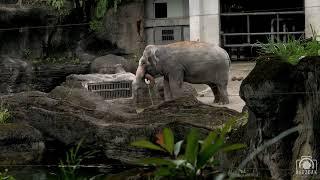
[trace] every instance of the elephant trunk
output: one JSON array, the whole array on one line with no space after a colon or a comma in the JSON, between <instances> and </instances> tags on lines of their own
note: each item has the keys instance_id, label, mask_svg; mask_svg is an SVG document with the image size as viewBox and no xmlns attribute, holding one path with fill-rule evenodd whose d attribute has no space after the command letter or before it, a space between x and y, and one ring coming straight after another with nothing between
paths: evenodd
<instances>
[{"instance_id":1,"label":"elephant trunk","mask_svg":"<svg viewBox=\"0 0 320 180\"><path fill-rule=\"evenodd\" d=\"M144 79L146 79L150 81L150 86L153 87L155 83L155 81L154 77L147 73L146 72L146 68L144 66L140 65L139 65L137 70L136 73L136 81L139 82L144 81Z\"/></svg>"}]
</instances>

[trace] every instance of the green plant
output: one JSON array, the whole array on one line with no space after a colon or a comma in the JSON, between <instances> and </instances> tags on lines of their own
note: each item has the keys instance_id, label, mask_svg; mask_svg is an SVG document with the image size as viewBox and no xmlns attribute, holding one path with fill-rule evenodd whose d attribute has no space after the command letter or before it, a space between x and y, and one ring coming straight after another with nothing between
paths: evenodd
<instances>
[{"instance_id":1,"label":"green plant","mask_svg":"<svg viewBox=\"0 0 320 180\"><path fill-rule=\"evenodd\" d=\"M83 140L81 140L77 145L77 146L71 148L66 154L66 158L63 162L63 160L60 160L59 166L61 173L61 179L66 180L71 180L86 179L86 178L78 176L78 170L80 169L80 165L83 160L86 159L90 158L95 152L87 152L80 154L79 151Z\"/></svg>"},{"instance_id":2,"label":"green plant","mask_svg":"<svg viewBox=\"0 0 320 180\"><path fill-rule=\"evenodd\" d=\"M117 9L119 4L121 4L121 0L96 0L95 3L92 8L94 9L93 17L90 18L91 20L89 24L91 29L95 31L99 31L103 30L103 19L108 9L110 9L112 6L116 12ZM68 15L70 13L70 9L69 11L66 6L67 2L66 0L48 0L47 2L49 6L55 9L62 16ZM85 11L86 11L85 2L86 0L75 0L74 3L75 3L75 7L80 8L81 8Z\"/></svg>"},{"instance_id":3,"label":"green plant","mask_svg":"<svg viewBox=\"0 0 320 180\"><path fill-rule=\"evenodd\" d=\"M48 57L46 58L36 58L31 60L33 64L80 64L80 59L76 57Z\"/></svg>"},{"instance_id":4,"label":"green plant","mask_svg":"<svg viewBox=\"0 0 320 180\"><path fill-rule=\"evenodd\" d=\"M31 50L29 49L24 49L23 51L23 55L25 58L29 58L31 55Z\"/></svg>"},{"instance_id":5,"label":"green plant","mask_svg":"<svg viewBox=\"0 0 320 180\"><path fill-rule=\"evenodd\" d=\"M102 32L104 29L103 22L100 20L94 19L89 22L90 29L95 31L98 32Z\"/></svg>"},{"instance_id":6,"label":"green plant","mask_svg":"<svg viewBox=\"0 0 320 180\"><path fill-rule=\"evenodd\" d=\"M11 116L11 115L8 109L1 103L0 106L0 124L4 124L8 122L10 120Z\"/></svg>"},{"instance_id":7,"label":"green plant","mask_svg":"<svg viewBox=\"0 0 320 180\"><path fill-rule=\"evenodd\" d=\"M316 36L315 36L309 40L294 39L296 38L289 36L288 37L286 42L281 41L275 42L271 40L269 40L269 42L265 44L261 43L258 43L261 48L259 51L260 55L274 55L278 56L292 64L295 65L299 62L302 57L307 56L319 56L320 54L320 45L319 41L316 40Z\"/></svg>"},{"instance_id":8,"label":"green plant","mask_svg":"<svg viewBox=\"0 0 320 180\"><path fill-rule=\"evenodd\" d=\"M64 0L48 0L47 3L50 6L48 7L52 7L55 11L56 10L55 12L61 16L65 16L69 14L70 14L71 10L70 12L70 9L67 8L66 3L68 1Z\"/></svg>"},{"instance_id":9,"label":"green plant","mask_svg":"<svg viewBox=\"0 0 320 180\"><path fill-rule=\"evenodd\" d=\"M142 140L134 142L131 145L141 148L145 148L153 150L161 151L169 154L170 158L149 158L143 159L138 162L140 164L147 165L151 165L156 167L154 174L155 178L168 177L182 177L191 179L195 179L203 177L205 175L203 173L205 169L212 169L218 162L215 158L218 153L224 153L241 149L247 146L243 144L232 144L230 145L225 142L226 135L229 130L236 121L233 120L228 122L220 129L213 131L203 140L199 140L200 133L196 129L192 129L187 136L185 141L183 140L174 143L174 137L173 133L170 129L166 128L163 131L163 132L157 135L157 140L156 144L146 140ZM182 154L182 147L185 143L185 147L184 154Z\"/></svg>"},{"instance_id":10,"label":"green plant","mask_svg":"<svg viewBox=\"0 0 320 180\"><path fill-rule=\"evenodd\" d=\"M4 172L0 172L0 180L14 180L16 179L12 176L8 174L8 169L5 169Z\"/></svg>"}]
</instances>

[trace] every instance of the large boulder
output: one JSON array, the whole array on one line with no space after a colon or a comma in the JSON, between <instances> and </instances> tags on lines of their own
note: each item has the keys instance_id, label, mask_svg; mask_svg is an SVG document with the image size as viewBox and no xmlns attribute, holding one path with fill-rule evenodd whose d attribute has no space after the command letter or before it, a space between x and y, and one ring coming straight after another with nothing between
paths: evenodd
<instances>
[{"instance_id":1,"label":"large boulder","mask_svg":"<svg viewBox=\"0 0 320 180\"><path fill-rule=\"evenodd\" d=\"M132 86L131 88L132 83L135 79L135 74L125 72L121 67L117 70L120 70L120 72L115 74L97 74L75 75L71 75L67 77L66 82L62 85L72 88L76 88L85 89L94 93L98 95L112 104L112 106L125 109L128 107L132 107Z\"/></svg>"},{"instance_id":2,"label":"large boulder","mask_svg":"<svg viewBox=\"0 0 320 180\"><path fill-rule=\"evenodd\" d=\"M42 47L44 40L44 36L49 34L44 31L46 30L32 29L22 29L19 31L1 31L0 34L1 37L0 42L0 54L3 55L15 57L20 58L27 54L33 55L31 56L39 57L42 53L43 48ZM43 8L21 8L5 7L5 5L1 5L0 10L0 20L1 28L23 27L32 26L39 26L47 24L47 17L51 16L48 10Z\"/></svg>"},{"instance_id":3,"label":"large boulder","mask_svg":"<svg viewBox=\"0 0 320 180\"><path fill-rule=\"evenodd\" d=\"M45 150L45 146L43 141L42 134L36 129L26 124L18 123L20 124L14 123L8 123L6 124L0 124L0 165L29 165L35 163L39 163Z\"/></svg>"},{"instance_id":4,"label":"large boulder","mask_svg":"<svg viewBox=\"0 0 320 180\"><path fill-rule=\"evenodd\" d=\"M320 135L318 130L320 119L320 111L319 107L320 97L318 94L320 93L320 68L320 57L306 57L295 66L288 63L279 58L275 58L265 59L258 61L255 67L241 85L240 94L241 98L245 101L249 112L248 128L247 132L250 142L250 148L252 152L268 141L274 138L281 133L298 125L300 128L283 139L279 139L271 146L263 150L253 161L256 169L264 169L268 172L260 171L260 175L267 174L271 174L273 179L281 179L302 178L296 172L296 162L303 156L310 156L319 161L320 154L319 153L320 143L315 139ZM283 171L285 169L291 172Z\"/></svg>"},{"instance_id":5,"label":"large boulder","mask_svg":"<svg viewBox=\"0 0 320 180\"><path fill-rule=\"evenodd\" d=\"M73 74L67 77L65 82L64 85L71 87L83 88L88 86L88 84L93 83L99 83L114 82L127 81L131 83L135 80L135 75L131 73L123 72L119 72L121 73L111 74L86 74L82 75L78 74Z\"/></svg>"},{"instance_id":6,"label":"large boulder","mask_svg":"<svg viewBox=\"0 0 320 180\"><path fill-rule=\"evenodd\" d=\"M5 94L17 92L25 91L31 88L32 76L32 66L28 63L20 59L7 57L0 57L0 74L1 72L0 81L0 94Z\"/></svg>"},{"instance_id":7,"label":"large boulder","mask_svg":"<svg viewBox=\"0 0 320 180\"><path fill-rule=\"evenodd\" d=\"M93 73L109 74L113 74L116 73L115 70L116 69L115 66L119 64L120 64L123 66L124 70L128 72L135 73L136 67L136 66L132 61L128 60L123 57L114 55L113 54L109 54L109 55L99 57L93 60L90 67L90 72Z\"/></svg>"},{"instance_id":8,"label":"large boulder","mask_svg":"<svg viewBox=\"0 0 320 180\"><path fill-rule=\"evenodd\" d=\"M89 150L99 150L98 155L108 158L122 161L123 162L133 161L137 158L152 155L152 152L134 148L128 144L139 139L152 139L159 130L165 127L171 127L176 133L178 139L182 139L192 127L200 129L201 133L205 134L212 129L219 127L227 120L234 117L240 116L240 113L226 108L214 107L203 104L195 99L183 98L168 102L149 108L138 114L137 114L133 105L129 105L125 108L114 105L114 102L105 101L101 97L83 89L65 87L61 86L56 88L48 94L35 91L18 93L13 95L7 95L1 97L3 101L12 111L12 118L15 123L27 123L41 132L44 136L44 141L47 146L54 146L50 143L53 139L63 145L75 145L83 138L83 143L81 148Z\"/></svg>"},{"instance_id":9,"label":"large boulder","mask_svg":"<svg viewBox=\"0 0 320 180\"><path fill-rule=\"evenodd\" d=\"M32 64L25 60L17 58L7 57L0 57L0 74L1 72L0 81L0 94L7 94L20 92L30 90L37 90L45 92L49 92L50 91L61 84L65 81L67 76L71 74L85 74L89 72L89 64L82 63L78 64L37 64L39 65Z\"/></svg>"},{"instance_id":10,"label":"large boulder","mask_svg":"<svg viewBox=\"0 0 320 180\"><path fill-rule=\"evenodd\" d=\"M49 92L66 81L66 77L72 74L85 74L89 73L89 64L85 63L82 63L78 64L45 64L37 65L33 67L33 73L31 86L32 86L31 90L36 90L44 92Z\"/></svg>"},{"instance_id":11,"label":"large boulder","mask_svg":"<svg viewBox=\"0 0 320 180\"><path fill-rule=\"evenodd\" d=\"M43 1L25 0L19 0L17 4L12 4L8 1L2 1L0 9L0 27L5 29L9 28L18 28L17 30L0 31L0 54L18 58L28 58L32 59L54 55L60 55L65 56L72 53L77 42L81 37L81 35L87 31L87 27L67 28L55 26L57 24L82 23L81 14L74 10L72 2L65 2L63 8L70 13L63 15L54 9ZM54 28L20 28L21 27L22 27L54 26Z\"/></svg>"}]
</instances>

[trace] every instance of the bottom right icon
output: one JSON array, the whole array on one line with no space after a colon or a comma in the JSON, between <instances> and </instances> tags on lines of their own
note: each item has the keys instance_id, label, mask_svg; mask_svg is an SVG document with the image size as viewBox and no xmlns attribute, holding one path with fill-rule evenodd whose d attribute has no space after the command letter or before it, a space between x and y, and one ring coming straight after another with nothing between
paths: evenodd
<instances>
[{"instance_id":1,"label":"bottom right icon","mask_svg":"<svg viewBox=\"0 0 320 180\"><path fill-rule=\"evenodd\" d=\"M313 175L317 174L317 160L312 158L311 156L301 156L301 158L297 160L296 161L296 174L301 175Z\"/></svg>"}]
</instances>

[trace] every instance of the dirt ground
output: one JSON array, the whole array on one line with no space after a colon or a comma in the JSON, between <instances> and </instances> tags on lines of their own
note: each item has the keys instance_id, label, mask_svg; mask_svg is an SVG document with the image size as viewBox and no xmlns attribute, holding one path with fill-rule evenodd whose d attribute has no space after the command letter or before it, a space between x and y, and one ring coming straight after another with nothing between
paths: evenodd
<instances>
[{"instance_id":1,"label":"dirt ground","mask_svg":"<svg viewBox=\"0 0 320 180\"><path fill-rule=\"evenodd\" d=\"M228 92L229 96L230 104L226 105L219 105L215 103L213 103L213 98L214 100L213 94L210 88L206 85L198 84L199 85L194 84L193 86L197 91L199 95L197 98L202 102L210 105L217 106L227 107L235 110L241 112L243 107L244 107L245 103L240 97L239 94L240 86L242 82L242 78L243 80L250 72L253 68L254 68L255 64L254 62L233 62L231 65L229 77ZM239 80L235 80L235 78L237 79Z\"/></svg>"}]
</instances>

